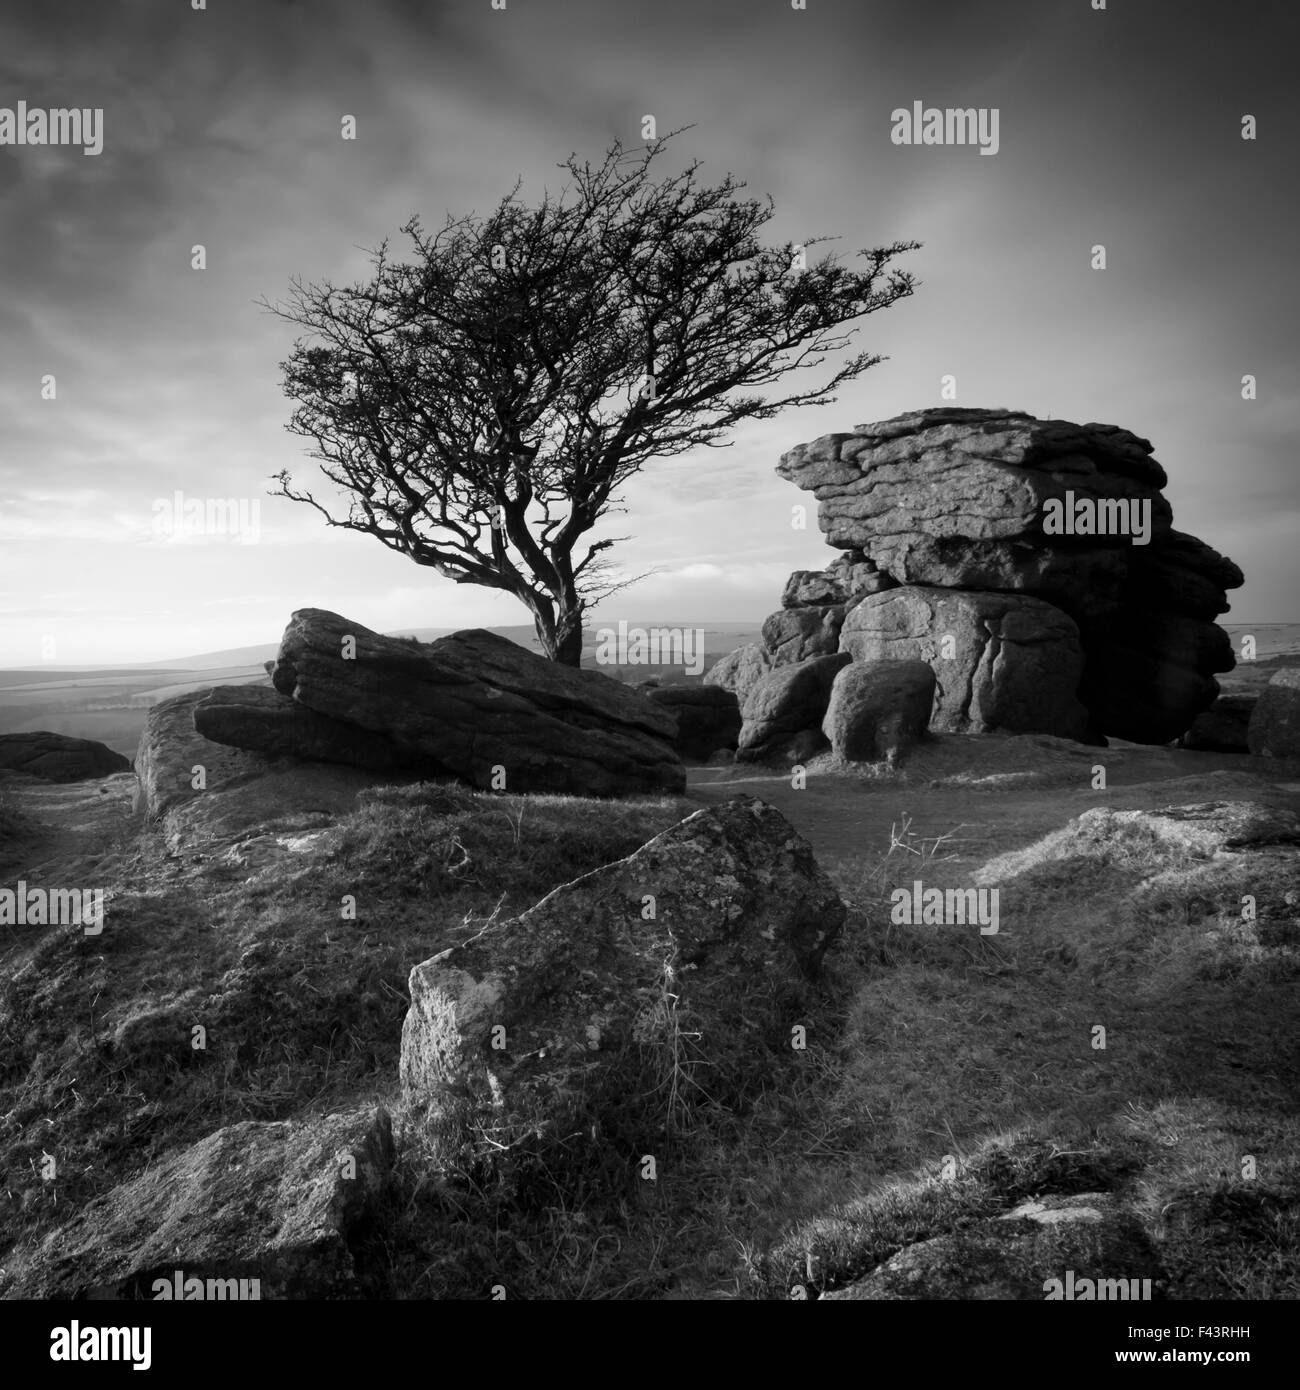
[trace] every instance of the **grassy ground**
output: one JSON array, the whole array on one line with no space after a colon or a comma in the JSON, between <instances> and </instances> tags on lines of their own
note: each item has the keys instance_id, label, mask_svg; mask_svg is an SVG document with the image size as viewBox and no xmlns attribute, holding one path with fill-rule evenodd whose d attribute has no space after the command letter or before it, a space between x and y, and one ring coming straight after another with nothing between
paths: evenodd
<instances>
[{"instance_id":1,"label":"grassy ground","mask_svg":"<svg viewBox=\"0 0 1300 1390\"><path fill-rule=\"evenodd\" d=\"M376 1298L483 1297L497 1283L519 1298L782 1297L796 1284L838 1288L912 1240L965 1226L1042 1192L1112 1191L1140 1215L1169 1273L1168 1297L1287 1298L1300 1294L1297 1190L1300 1186L1300 1064L1295 1035L1300 874L1293 849L1199 861L1135 834L1096 853L1066 844L1005 882L999 935L891 924L887 896L895 884L967 882L990 856L1030 844L1090 805L1204 800L1235 780L1204 755L1082 750L1052 742L1014 761L992 744L938 745L893 781L822 769L801 793L771 775L702 771L689 798L599 804L569 798L492 796L432 786L376 790L338 824L309 816L257 828L242 847L179 861L133 833L120 798L91 785L0 804L0 815L80 828L62 839L8 840L0 854L6 884L24 864L109 888L108 926L100 938L11 927L0 945L0 1226L19 1244L54 1228L68 1209L233 1120L286 1118L396 1097L397 1062L410 966L586 871L625 855L699 805L741 789L765 796L806 832L853 910L819 996L809 1004L809 1047L763 1073L740 1111L694 1104L664 1136L659 1182L641 1183L618 1143L537 1169L527 1184L496 1185L482 1173L438 1168L416 1142L402 1147L394 1188L358 1250L365 1291ZM1261 796L1294 799L1282 765L1245 777ZM1113 768L1109 795L1087 785L1095 756ZM59 1164L53 1183L37 1173L45 1154ZM1257 898L1257 920L1242 921L1245 894Z\"/></svg>"}]
</instances>

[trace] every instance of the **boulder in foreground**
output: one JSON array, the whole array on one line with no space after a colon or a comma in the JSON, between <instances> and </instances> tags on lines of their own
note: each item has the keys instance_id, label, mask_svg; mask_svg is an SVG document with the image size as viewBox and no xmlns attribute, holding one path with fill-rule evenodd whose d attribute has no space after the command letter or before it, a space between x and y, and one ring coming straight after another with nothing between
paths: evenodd
<instances>
[{"instance_id":1,"label":"boulder in foreground","mask_svg":"<svg viewBox=\"0 0 1300 1390\"><path fill-rule=\"evenodd\" d=\"M704 1095L724 1106L761 1074L765 1057L788 1058L792 1000L818 974L823 954L842 928L847 910L804 839L767 803L747 797L694 813L626 858L559 887L530 910L416 966L409 979L411 1006L402 1031L401 1082L405 1098L444 1152L460 1154L478 1145L490 1160L530 1134L544 1141L594 1142L593 1121L635 1143L662 1133L672 1119L672 1090L688 1105Z\"/></svg>"},{"instance_id":2,"label":"boulder in foreground","mask_svg":"<svg viewBox=\"0 0 1300 1390\"><path fill-rule=\"evenodd\" d=\"M155 1279L173 1284L175 1272L207 1282L258 1278L261 1298L336 1297L354 1291L356 1270L348 1242L387 1183L394 1155L388 1114L379 1109L332 1115L307 1122L242 1122L220 1129L90 1203L33 1250L10 1258L10 1278L0 1282L0 1290L9 1298L152 1298ZM229 1291L207 1297L237 1297Z\"/></svg>"}]
</instances>

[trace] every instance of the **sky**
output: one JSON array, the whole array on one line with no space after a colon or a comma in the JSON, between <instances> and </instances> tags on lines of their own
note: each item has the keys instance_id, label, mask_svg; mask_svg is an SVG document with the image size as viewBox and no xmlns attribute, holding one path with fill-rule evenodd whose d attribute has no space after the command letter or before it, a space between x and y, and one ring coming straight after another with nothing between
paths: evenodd
<instances>
[{"instance_id":1,"label":"sky","mask_svg":"<svg viewBox=\"0 0 1300 1390\"><path fill-rule=\"evenodd\" d=\"M207 0L5 0L0 15L0 106L103 108L103 150L0 144L0 666L145 661L276 640L293 609L326 607L377 630L526 623L527 612L511 597L449 581L363 536L327 527L313 509L269 495L280 469L327 493L304 441L289 432L280 369L295 332L259 303L284 299L292 280L349 282L365 275L368 250L418 212L425 222L491 209L521 176L526 202L558 189L569 153L597 161L616 139L633 148L650 113L679 160L700 158L706 183L733 173L777 209L763 236L773 243L831 235L841 255L904 238L924 245L898 263L919 279L915 294L861 320L852 347L887 357L825 404L737 428L733 445L654 462L625 490L615 558L626 574L651 573L594 615L594 621L755 622L777 607L786 575L834 559L816 529L792 530L791 506L809 500L773 472L783 451L821 434L946 402L1117 424L1149 439L1167 472L1175 522L1239 562L1248 577L1224 622L1297 621L1294 554L1300 501L1294 431L1300 387L1295 244L1298 112L1293 63L1300 15L1290 0L1052 0L806 0L505 0ZM914 104L998 109L999 149L892 144L891 111ZM175 495L258 501L258 538L156 536L155 503ZM944 376L956 377L956 402L939 397ZM1241 139L1243 115L1257 118L1257 139ZM342 116L355 117L357 139L341 139ZM1106 269L1091 268L1095 244L1106 246Z\"/></svg>"}]
</instances>

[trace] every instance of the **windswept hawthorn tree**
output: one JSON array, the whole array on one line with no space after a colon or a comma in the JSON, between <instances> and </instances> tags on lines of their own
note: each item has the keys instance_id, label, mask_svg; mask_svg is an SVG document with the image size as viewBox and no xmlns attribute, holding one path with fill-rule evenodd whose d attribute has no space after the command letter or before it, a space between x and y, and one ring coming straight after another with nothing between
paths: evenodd
<instances>
[{"instance_id":1,"label":"windswept hawthorn tree","mask_svg":"<svg viewBox=\"0 0 1300 1390\"><path fill-rule=\"evenodd\" d=\"M519 183L488 217L451 218L432 236L415 217L402 228L416 251L411 264L390 259L387 240L372 255L373 277L348 289L293 281L288 303L264 307L314 335L297 341L283 368L285 394L296 404L287 429L312 441L324 475L348 496L347 514L337 515L281 472L275 494L315 506L332 525L363 532L453 580L506 590L528 607L546 655L573 666L580 661L584 610L619 588L601 554L617 541L589 539L594 526L618 503L617 489L649 461L717 442L738 421L769 418L786 406L827 403L834 389L884 359L862 353L847 359L820 387L771 398L752 392L849 345L842 326L913 292L914 277L888 264L919 244L905 241L863 252L864 270L846 270L831 254L809 265L805 251L828 238L764 248L754 235L773 215L772 201L740 200L737 179L700 187L697 161L679 174L652 180L651 167L670 135L631 155L616 143L598 166L566 160L572 183L531 209L519 202Z\"/></svg>"}]
</instances>

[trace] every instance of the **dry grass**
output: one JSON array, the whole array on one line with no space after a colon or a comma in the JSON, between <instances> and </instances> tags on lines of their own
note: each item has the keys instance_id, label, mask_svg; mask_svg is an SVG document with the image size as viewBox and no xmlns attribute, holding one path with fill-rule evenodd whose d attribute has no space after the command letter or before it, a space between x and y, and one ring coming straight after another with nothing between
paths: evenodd
<instances>
[{"instance_id":1,"label":"dry grass","mask_svg":"<svg viewBox=\"0 0 1300 1390\"><path fill-rule=\"evenodd\" d=\"M390 1193L358 1250L365 1292L380 1298L482 1297L501 1284L512 1298L786 1297L795 1282L823 1290L849 1282L909 1242L971 1225L1029 1194L1111 1191L1136 1210L1162 1255L1173 1297L1289 1298L1298 1296L1299 1066L1292 1005L1300 966L1300 870L1293 850L1198 861L1135 831L1089 854L1061 839L1002 883L1001 931L892 924L889 891L917 879L950 882L962 827L922 838L902 819L885 854L839 879L852 913L821 993L796 1005L809 1045L756 1052L704 1046L669 959L653 1024L611 1071L618 1088L588 1097L603 1142L531 1151L516 1165L450 1168L407 1133ZM368 793L356 812L262 872L215 860L194 873L140 855L122 860L102 938L55 933L8 951L15 970L0 990L0 1206L15 1240L35 1239L76 1205L178 1147L237 1119L280 1119L394 1096L409 968L584 872L624 856L694 808L676 800L592 804L575 798L493 796L428 784ZM58 1156L58 1181L42 1183L36 1167L46 1151ZM642 1178L638 1158L656 1155L656 1180ZM195 1023L208 1030L205 1051L190 1047ZM1257 898L1256 921L1241 916L1245 894ZM1105 1051L1092 1047L1094 1026L1107 1028ZM341 915L346 894L356 896L356 920Z\"/></svg>"}]
</instances>

